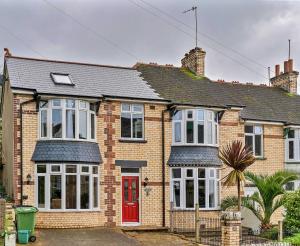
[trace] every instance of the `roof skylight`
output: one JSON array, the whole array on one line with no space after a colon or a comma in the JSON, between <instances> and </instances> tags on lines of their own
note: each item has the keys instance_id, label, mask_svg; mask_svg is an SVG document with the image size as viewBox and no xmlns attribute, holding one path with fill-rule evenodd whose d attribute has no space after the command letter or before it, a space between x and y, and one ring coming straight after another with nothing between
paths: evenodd
<instances>
[{"instance_id":1,"label":"roof skylight","mask_svg":"<svg viewBox=\"0 0 300 246\"><path fill-rule=\"evenodd\" d=\"M49 74L51 75L52 79L55 82L53 83L62 84L69 85L73 85L73 83L69 75L70 74L54 73Z\"/></svg>"}]
</instances>

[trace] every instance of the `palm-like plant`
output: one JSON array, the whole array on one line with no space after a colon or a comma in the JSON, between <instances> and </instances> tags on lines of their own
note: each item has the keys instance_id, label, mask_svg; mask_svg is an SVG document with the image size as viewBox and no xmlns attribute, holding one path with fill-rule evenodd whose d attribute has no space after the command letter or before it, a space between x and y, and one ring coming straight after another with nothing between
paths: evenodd
<instances>
[{"instance_id":1,"label":"palm-like plant","mask_svg":"<svg viewBox=\"0 0 300 246\"><path fill-rule=\"evenodd\" d=\"M255 216L261 221L261 230L267 229L272 227L270 222L272 214L280 207L283 205L283 197L282 195L286 192L284 187L287 183L298 179L298 175L292 172L286 171L279 171L271 175L257 175L250 172L246 172L245 175L246 179L252 183L259 190L252 195L248 197L243 197L242 202L242 206L247 208L252 211ZM230 208L236 207L238 203L238 198L233 196L224 199L221 206L223 210Z\"/></svg>"},{"instance_id":2,"label":"palm-like plant","mask_svg":"<svg viewBox=\"0 0 300 246\"><path fill-rule=\"evenodd\" d=\"M223 161L224 164L233 169L229 173L225 178L224 184L228 186L237 185L238 197L238 211L242 210L241 209L241 196L240 192L241 188L241 182L244 182L245 180L244 172L246 168L253 164L255 162L255 158L251 150L243 145L241 141L234 141L227 145L221 150L219 154L219 158Z\"/></svg>"}]
</instances>

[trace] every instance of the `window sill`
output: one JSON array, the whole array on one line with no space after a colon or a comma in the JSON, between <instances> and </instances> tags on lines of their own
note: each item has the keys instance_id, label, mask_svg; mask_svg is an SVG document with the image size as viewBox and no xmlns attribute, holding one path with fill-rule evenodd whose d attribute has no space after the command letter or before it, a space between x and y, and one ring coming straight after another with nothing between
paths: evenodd
<instances>
[{"instance_id":1,"label":"window sill","mask_svg":"<svg viewBox=\"0 0 300 246\"><path fill-rule=\"evenodd\" d=\"M147 143L147 140L143 139L119 139L119 142L126 143Z\"/></svg>"},{"instance_id":2,"label":"window sill","mask_svg":"<svg viewBox=\"0 0 300 246\"><path fill-rule=\"evenodd\" d=\"M195 208L174 208L173 211L184 212L191 212L195 211ZM217 207L219 208L199 208L199 211L221 211L221 208Z\"/></svg>"},{"instance_id":3,"label":"window sill","mask_svg":"<svg viewBox=\"0 0 300 246\"><path fill-rule=\"evenodd\" d=\"M291 161L289 160L290 161L285 161L286 164L300 164L300 160Z\"/></svg>"},{"instance_id":4,"label":"window sill","mask_svg":"<svg viewBox=\"0 0 300 246\"><path fill-rule=\"evenodd\" d=\"M265 157L255 157L256 160L267 160L267 158Z\"/></svg>"}]
</instances>

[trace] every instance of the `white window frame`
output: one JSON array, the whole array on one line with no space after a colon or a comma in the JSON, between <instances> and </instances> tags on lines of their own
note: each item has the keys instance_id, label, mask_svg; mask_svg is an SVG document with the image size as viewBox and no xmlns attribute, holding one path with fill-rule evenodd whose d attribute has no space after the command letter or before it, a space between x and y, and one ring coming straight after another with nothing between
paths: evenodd
<instances>
[{"instance_id":1,"label":"white window frame","mask_svg":"<svg viewBox=\"0 0 300 246\"><path fill-rule=\"evenodd\" d=\"M286 162L300 162L300 129L298 128L291 128L289 129L294 131L294 138L288 138L288 135L286 136L285 141L285 158ZM294 158L292 159L289 158L289 142L293 142L294 144Z\"/></svg>"},{"instance_id":2,"label":"white window frame","mask_svg":"<svg viewBox=\"0 0 300 246\"><path fill-rule=\"evenodd\" d=\"M189 145L190 146L213 146L218 147L218 138L219 134L217 112L213 111L214 110L209 110L202 108L192 108L194 109L189 109L177 110L182 112L182 119L180 120L176 119L172 119L172 145L175 146ZM186 126L188 121L193 121L194 136L194 140L193 143L187 143L186 140ZM204 128L204 143L198 143L198 122L203 122ZM179 142L175 142L175 123L178 123L176 122L181 122L181 141ZM208 123L212 121L212 141L210 144L208 141ZM198 111L202 110L204 115L204 120L202 121L203 120L198 121ZM188 110L193 112L193 119L187 119ZM210 114L212 114L212 118L210 120L209 117Z\"/></svg>"},{"instance_id":3,"label":"white window frame","mask_svg":"<svg viewBox=\"0 0 300 246\"><path fill-rule=\"evenodd\" d=\"M100 181L99 174L99 165L85 165L73 163L57 164L35 164L35 189L34 187L35 193L35 206L42 212L71 212L94 211L100 211L100 192L99 179ZM62 199L61 204L62 209L50 209L50 176L52 175L61 175L62 188L61 193L62 193L61 198ZM72 175L76 176L76 209L66 209L65 199L66 199L66 175ZM89 175L89 209L80 209L80 177L83 175ZM38 176L45 176L45 208L38 208ZM97 182L98 186L98 197L97 195L98 200L97 207L94 207L93 185L94 177L98 178ZM74 165L78 167L76 173L66 173L66 165ZM46 173L37 173L37 165L46 165ZM52 172L50 167L56 165L60 166L60 172ZM81 170L82 166L89 166L89 172L82 172ZM93 174L93 167L97 168L98 172L97 174Z\"/></svg>"},{"instance_id":4,"label":"white window frame","mask_svg":"<svg viewBox=\"0 0 300 246\"><path fill-rule=\"evenodd\" d=\"M63 140L82 141L86 141L97 142L97 137L96 112L90 109L90 103L86 101L68 98L65 99L61 98L56 98L48 101L48 105L47 108L41 108L40 106L39 113L39 121L38 132L40 140L48 140L52 139L57 140ZM52 138L52 109L60 109L62 113L62 138ZM66 125L66 110L75 110L75 138L67 138ZM83 139L79 138L79 112L82 110L87 111L87 139ZM41 132L41 111L47 111L47 137L41 137L42 130ZM91 114L94 114L94 124L95 128L94 131L95 137L93 140L91 137ZM66 104L67 100L75 100L75 108L73 109L67 107ZM53 100L60 100L61 103L60 106L53 106ZM87 105L86 109L80 108L80 101L84 101ZM44 101L40 104L45 103Z\"/></svg>"},{"instance_id":5,"label":"white window frame","mask_svg":"<svg viewBox=\"0 0 300 246\"><path fill-rule=\"evenodd\" d=\"M120 139L129 140L144 140L145 136L144 121L144 105L142 104L137 104L125 103L121 103L121 119L122 117L122 113L126 113L130 114L131 126L131 136L129 137L122 137L122 124L120 119ZM133 135L133 115L136 114L142 114L142 137L140 138L134 138ZM133 110L134 106L138 106L142 108L142 110L140 111L135 111ZM128 105L130 106L130 110L129 111L125 110L123 110L123 105Z\"/></svg>"},{"instance_id":6,"label":"white window frame","mask_svg":"<svg viewBox=\"0 0 300 246\"><path fill-rule=\"evenodd\" d=\"M255 124L245 124L244 128L245 140L246 143L246 136L248 136L252 137L253 149L253 156L257 157L258 158L263 158L264 156L264 132L263 125ZM256 135L260 135L261 137L261 155L256 155L255 150L255 137ZM247 126L252 126L253 128L253 133L246 133L245 128ZM261 128L261 133L259 134L255 133L255 128L257 127Z\"/></svg>"},{"instance_id":7,"label":"white window frame","mask_svg":"<svg viewBox=\"0 0 300 246\"><path fill-rule=\"evenodd\" d=\"M174 209L187 210L193 210L196 208L186 208L186 180L194 180L194 206L198 201L198 179L203 179L198 177L198 169L205 169L205 208L199 208L199 210L220 210L220 190L221 188L220 183L220 179L218 174L219 170L216 168L196 167L198 168L192 167L171 167L170 170L170 200L174 205ZM215 207L209 207L209 180L215 180L214 191ZM180 207L176 207L174 195L174 181L180 181ZM181 169L181 178L172 178L173 173L173 169ZM185 176L188 169L193 169L193 178ZM214 174L215 174L214 178L210 178L209 175L210 170L214 170Z\"/></svg>"}]
</instances>

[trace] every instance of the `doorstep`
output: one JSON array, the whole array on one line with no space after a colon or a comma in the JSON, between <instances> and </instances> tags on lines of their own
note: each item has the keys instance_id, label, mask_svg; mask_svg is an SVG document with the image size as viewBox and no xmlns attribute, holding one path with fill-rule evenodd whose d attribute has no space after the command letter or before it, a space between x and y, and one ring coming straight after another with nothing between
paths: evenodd
<instances>
[{"instance_id":1,"label":"doorstep","mask_svg":"<svg viewBox=\"0 0 300 246\"><path fill-rule=\"evenodd\" d=\"M121 226L120 229L125 232L131 231L144 232L161 232L166 231L164 232L168 231L169 228L168 227L152 226Z\"/></svg>"}]
</instances>

